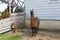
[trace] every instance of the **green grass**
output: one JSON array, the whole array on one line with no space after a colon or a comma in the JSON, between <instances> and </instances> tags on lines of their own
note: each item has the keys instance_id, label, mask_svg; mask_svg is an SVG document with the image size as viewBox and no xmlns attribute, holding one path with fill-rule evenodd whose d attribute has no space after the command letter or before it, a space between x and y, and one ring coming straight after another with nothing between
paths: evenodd
<instances>
[{"instance_id":1,"label":"green grass","mask_svg":"<svg viewBox=\"0 0 60 40\"><path fill-rule=\"evenodd\" d=\"M0 16L2 16L2 12L0 12Z\"/></svg>"},{"instance_id":2,"label":"green grass","mask_svg":"<svg viewBox=\"0 0 60 40\"><path fill-rule=\"evenodd\" d=\"M9 34L11 35L5 34L0 34L0 40L22 40L22 35L16 35L18 34L15 35L11 34L13 35Z\"/></svg>"}]
</instances>

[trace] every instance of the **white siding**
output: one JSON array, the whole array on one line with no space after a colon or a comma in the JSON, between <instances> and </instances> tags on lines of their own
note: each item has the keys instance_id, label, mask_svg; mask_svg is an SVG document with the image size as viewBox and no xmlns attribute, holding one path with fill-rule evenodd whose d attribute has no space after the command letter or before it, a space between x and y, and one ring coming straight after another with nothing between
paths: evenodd
<instances>
[{"instance_id":1,"label":"white siding","mask_svg":"<svg viewBox=\"0 0 60 40\"><path fill-rule=\"evenodd\" d=\"M40 18L38 19L49 19L56 20L60 20L60 0L58 0L54 2L55 1L45 0L25 0L25 8L26 18L30 18L30 9L34 9L35 16L38 17Z\"/></svg>"},{"instance_id":2,"label":"white siding","mask_svg":"<svg viewBox=\"0 0 60 40\"><path fill-rule=\"evenodd\" d=\"M11 30L11 20L10 22L11 18L8 18L0 20L0 33L1 33Z\"/></svg>"}]
</instances>

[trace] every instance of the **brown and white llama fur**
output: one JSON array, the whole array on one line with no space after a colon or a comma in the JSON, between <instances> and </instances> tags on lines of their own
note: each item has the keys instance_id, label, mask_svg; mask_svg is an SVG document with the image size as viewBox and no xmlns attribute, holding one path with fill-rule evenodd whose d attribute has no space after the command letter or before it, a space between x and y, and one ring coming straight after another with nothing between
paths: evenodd
<instances>
[{"instance_id":1,"label":"brown and white llama fur","mask_svg":"<svg viewBox=\"0 0 60 40\"><path fill-rule=\"evenodd\" d=\"M39 26L39 21L38 17L34 17L34 15L33 10L30 11L31 15L31 26L30 24L32 32L32 36L35 36L37 34Z\"/></svg>"}]
</instances>

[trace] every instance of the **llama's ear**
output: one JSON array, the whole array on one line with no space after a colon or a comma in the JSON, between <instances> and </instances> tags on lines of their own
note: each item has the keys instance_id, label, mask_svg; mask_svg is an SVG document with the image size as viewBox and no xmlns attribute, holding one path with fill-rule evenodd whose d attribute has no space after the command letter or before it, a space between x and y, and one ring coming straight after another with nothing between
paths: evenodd
<instances>
[{"instance_id":1,"label":"llama's ear","mask_svg":"<svg viewBox=\"0 0 60 40\"><path fill-rule=\"evenodd\" d=\"M31 11L35 10L33 9L29 10Z\"/></svg>"},{"instance_id":2,"label":"llama's ear","mask_svg":"<svg viewBox=\"0 0 60 40\"><path fill-rule=\"evenodd\" d=\"M30 9L30 11L31 11L31 10Z\"/></svg>"},{"instance_id":3,"label":"llama's ear","mask_svg":"<svg viewBox=\"0 0 60 40\"><path fill-rule=\"evenodd\" d=\"M34 11L34 9L31 10Z\"/></svg>"},{"instance_id":4,"label":"llama's ear","mask_svg":"<svg viewBox=\"0 0 60 40\"><path fill-rule=\"evenodd\" d=\"M32 10L29 11L32 12Z\"/></svg>"},{"instance_id":5,"label":"llama's ear","mask_svg":"<svg viewBox=\"0 0 60 40\"><path fill-rule=\"evenodd\" d=\"M30 10L33 11L33 10L34 9Z\"/></svg>"}]
</instances>

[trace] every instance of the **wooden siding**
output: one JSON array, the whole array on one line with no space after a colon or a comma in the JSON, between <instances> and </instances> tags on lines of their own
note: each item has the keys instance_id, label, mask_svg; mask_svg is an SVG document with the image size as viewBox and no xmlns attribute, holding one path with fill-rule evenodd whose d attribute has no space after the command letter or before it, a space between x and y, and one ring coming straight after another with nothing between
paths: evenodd
<instances>
[{"instance_id":1,"label":"wooden siding","mask_svg":"<svg viewBox=\"0 0 60 40\"><path fill-rule=\"evenodd\" d=\"M0 33L1 33L11 30L11 24L14 23L15 23L17 27L21 24L19 23L23 23L24 21L24 15L22 17L21 14L24 14L23 12L21 13L15 13L11 14L9 18L3 19L0 20Z\"/></svg>"}]
</instances>

